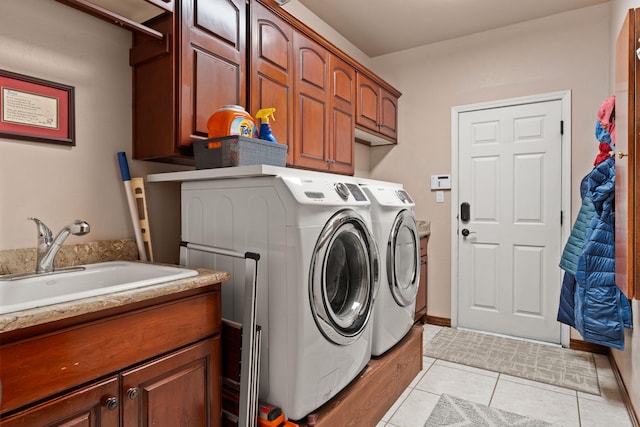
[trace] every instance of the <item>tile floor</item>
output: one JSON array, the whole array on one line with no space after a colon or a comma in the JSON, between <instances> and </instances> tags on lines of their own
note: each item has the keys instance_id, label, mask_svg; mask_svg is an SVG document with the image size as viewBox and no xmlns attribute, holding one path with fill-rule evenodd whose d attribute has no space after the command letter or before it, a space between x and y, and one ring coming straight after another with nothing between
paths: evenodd
<instances>
[{"instance_id":1,"label":"tile floor","mask_svg":"<svg viewBox=\"0 0 640 427\"><path fill-rule=\"evenodd\" d=\"M632 426L618 388L617 383L606 356L596 355L596 363L602 396L598 396L485 370L427 357L423 357L423 369L383 417L376 427L423 427L430 413L443 393L562 426L602 427L607 426L623 427ZM427 324L424 328L423 340L424 344L435 335L441 327Z\"/></svg>"}]
</instances>

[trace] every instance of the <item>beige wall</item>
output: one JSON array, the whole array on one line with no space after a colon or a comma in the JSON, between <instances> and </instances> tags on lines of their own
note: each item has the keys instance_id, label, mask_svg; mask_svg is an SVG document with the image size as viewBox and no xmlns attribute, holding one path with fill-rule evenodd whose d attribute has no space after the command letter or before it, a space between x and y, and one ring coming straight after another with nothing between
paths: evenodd
<instances>
[{"instance_id":1,"label":"beige wall","mask_svg":"<svg viewBox=\"0 0 640 427\"><path fill-rule=\"evenodd\" d=\"M70 236L68 243L109 239L134 238L115 153L127 152L132 176L144 176L147 172L174 169L160 164L131 160L131 69L128 63L131 33L51 0L3 1L0 16L0 49L3 69L73 86L75 90L76 146L72 147L0 138L0 250L36 246L36 227L27 217L39 217L55 232L76 218L87 220L92 227L91 234L81 237ZM160 191L147 184L151 222L151 230L157 259L177 261L179 234L179 193L174 185L174 191Z\"/></svg>"},{"instance_id":2,"label":"beige wall","mask_svg":"<svg viewBox=\"0 0 640 427\"><path fill-rule=\"evenodd\" d=\"M622 0L441 43L371 59L359 51L294 0L286 8L403 92L400 102L400 144L395 148L356 146L356 175L403 182L417 202L417 216L432 221L433 234L430 242L429 315L450 317L450 249L451 207L448 193L444 204L435 204L435 195L428 190L429 175L450 172L450 111L452 106L562 90L572 90L573 132L572 180L575 184L590 170L596 148L593 131L596 110L601 100L609 95L612 66L609 55L625 9L640 6L640 0ZM131 160L131 70L128 64L131 33L50 0L3 1L0 17L0 50L4 69L74 86L76 91L76 147L0 139L0 250L35 246L36 228L26 217L38 216L56 231L74 218L83 218L92 224L92 233L83 237L70 237L69 242L124 238L133 236L116 160L117 151L126 151L133 176L179 169L175 166ZM152 233L157 261L176 262L179 237L179 192L176 184L147 184ZM614 353L636 408L640 408L640 370L632 364L632 354L640 352L640 340L629 332L626 351ZM577 187L573 192L573 215L577 214L579 199ZM635 314L640 313L637 301L633 303Z\"/></svg>"},{"instance_id":3,"label":"beige wall","mask_svg":"<svg viewBox=\"0 0 640 427\"><path fill-rule=\"evenodd\" d=\"M624 351L612 350L612 353L619 369L632 403L636 411L640 411L640 359L637 354L640 354L640 318L640 301L635 299L632 303L632 308L634 320L634 330L626 330L625 348ZM614 54L615 42L625 16L628 10L640 7L640 0L611 0L611 28L610 35L611 65L612 75L615 67ZM610 87L614 89L614 79L612 78ZM640 412L636 414L640 417Z\"/></svg>"},{"instance_id":4,"label":"beige wall","mask_svg":"<svg viewBox=\"0 0 640 427\"><path fill-rule=\"evenodd\" d=\"M429 190L429 175L451 173L451 107L487 101L565 90L572 92L572 182L578 183L591 168L598 149L593 133L597 110L602 100L609 95L609 4L603 4L541 19L375 58L374 67L404 93L400 100L399 145L393 149L373 148L371 155L371 174L374 178L387 179L402 182L417 202L416 213L418 217L430 219L432 223L432 234L429 244L429 315L450 318L451 312L451 216L450 194L445 192L445 203L435 203L435 194ZM579 189L577 185L573 192L572 215L576 215L580 204Z\"/></svg>"}]
</instances>

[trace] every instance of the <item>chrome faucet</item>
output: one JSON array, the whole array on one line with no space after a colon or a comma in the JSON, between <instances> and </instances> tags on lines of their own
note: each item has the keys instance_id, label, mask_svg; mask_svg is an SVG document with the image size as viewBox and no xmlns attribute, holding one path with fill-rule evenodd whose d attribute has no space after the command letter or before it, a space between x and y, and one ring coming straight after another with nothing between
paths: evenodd
<instances>
[{"instance_id":1,"label":"chrome faucet","mask_svg":"<svg viewBox=\"0 0 640 427\"><path fill-rule=\"evenodd\" d=\"M38 230L38 242L36 250L37 256L37 260L36 273L49 273L55 271L54 262L56 256L63 243L70 234L80 236L89 233L90 229L90 225L86 221L80 220L76 220L63 228L54 239L51 231L43 222L36 218L28 218L36 223Z\"/></svg>"}]
</instances>

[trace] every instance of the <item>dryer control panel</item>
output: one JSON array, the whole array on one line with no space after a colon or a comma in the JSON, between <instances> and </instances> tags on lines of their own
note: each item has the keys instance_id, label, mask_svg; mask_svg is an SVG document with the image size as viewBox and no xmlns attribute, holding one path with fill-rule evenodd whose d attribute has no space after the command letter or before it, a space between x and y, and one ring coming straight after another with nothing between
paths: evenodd
<instances>
[{"instance_id":1,"label":"dryer control panel","mask_svg":"<svg viewBox=\"0 0 640 427\"><path fill-rule=\"evenodd\" d=\"M372 185L362 185L369 197L382 206L395 207L414 207L415 203L409 195L404 189L390 186Z\"/></svg>"},{"instance_id":2,"label":"dryer control panel","mask_svg":"<svg viewBox=\"0 0 640 427\"><path fill-rule=\"evenodd\" d=\"M304 177L281 177L282 181L287 187L298 202L304 204L315 204L337 206L365 206L370 204L369 200L357 184L337 182Z\"/></svg>"}]
</instances>

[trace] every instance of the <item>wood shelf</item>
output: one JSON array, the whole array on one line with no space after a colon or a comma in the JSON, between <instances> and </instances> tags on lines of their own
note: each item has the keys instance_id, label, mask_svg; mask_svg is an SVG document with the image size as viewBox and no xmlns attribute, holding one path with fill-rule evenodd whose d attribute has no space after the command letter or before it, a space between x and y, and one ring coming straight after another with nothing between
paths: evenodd
<instances>
[{"instance_id":1,"label":"wood shelf","mask_svg":"<svg viewBox=\"0 0 640 427\"><path fill-rule=\"evenodd\" d=\"M422 326L413 326L400 343L379 358L372 359L358 377L346 388L302 422L298 422L301 427L308 427L307 421L311 418L315 418L315 427L352 427L375 426L411 382L422 369Z\"/></svg>"}]
</instances>

